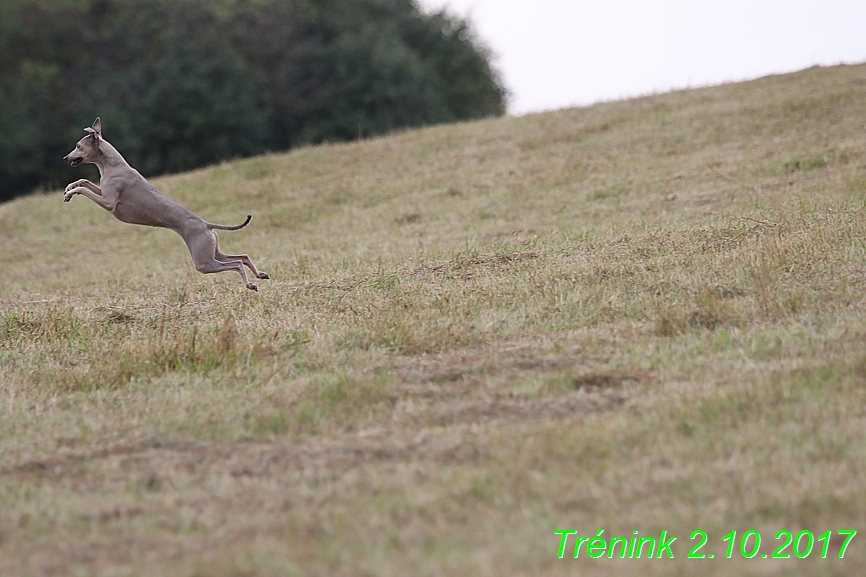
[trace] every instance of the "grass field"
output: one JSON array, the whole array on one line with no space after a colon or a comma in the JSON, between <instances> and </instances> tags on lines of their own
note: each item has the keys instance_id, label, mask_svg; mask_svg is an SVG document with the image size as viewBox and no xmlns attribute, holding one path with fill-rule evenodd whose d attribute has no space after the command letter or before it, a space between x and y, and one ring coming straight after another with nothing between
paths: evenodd
<instances>
[{"instance_id":1,"label":"grass field","mask_svg":"<svg viewBox=\"0 0 866 577\"><path fill-rule=\"evenodd\" d=\"M866 573L866 65L811 69L790 75L547 113L410 131L378 139L295 150L155 180L154 185L209 221L232 224L254 215L249 228L220 234L223 250L248 252L273 279L248 292L236 274L199 275L179 238L171 231L124 225L81 196L64 205L59 190L0 205L0 576L166 576L839 575ZM594 538L601 528L603 537L674 535L673 559L575 558L571 536L561 560L559 529ZM688 559L692 531L706 531L705 559ZM859 530L839 560L845 530ZM790 531L796 541L786 548L778 531ZM729 560L725 535L737 530ZM103 118L105 137L111 141L111 118Z\"/></svg>"}]
</instances>

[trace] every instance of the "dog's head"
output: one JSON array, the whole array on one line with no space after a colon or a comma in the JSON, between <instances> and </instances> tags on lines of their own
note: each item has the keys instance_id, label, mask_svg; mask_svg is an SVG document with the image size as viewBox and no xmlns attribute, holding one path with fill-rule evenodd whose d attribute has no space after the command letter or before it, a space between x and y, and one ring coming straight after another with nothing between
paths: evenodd
<instances>
[{"instance_id":1,"label":"dog's head","mask_svg":"<svg viewBox=\"0 0 866 577\"><path fill-rule=\"evenodd\" d=\"M75 148L67 155L62 159L73 167L78 166L83 163L94 163L98 157L99 149L99 144L102 139L100 118L97 117L92 126L92 127L83 129L89 133L77 143Z\"/></svg>"}]
</instances>

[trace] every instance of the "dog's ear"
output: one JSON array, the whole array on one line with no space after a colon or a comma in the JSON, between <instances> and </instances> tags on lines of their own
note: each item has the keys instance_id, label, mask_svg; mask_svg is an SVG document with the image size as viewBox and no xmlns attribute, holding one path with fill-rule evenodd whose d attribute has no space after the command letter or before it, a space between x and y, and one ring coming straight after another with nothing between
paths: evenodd
<instances>
[{"instance_id":1,"label":"dog's ear","mask_svg":"<svg viewBox=\"0 0 866 577\"><path fill-rule=\"evenodd\" d=\"M102 137L101 132L101 121L99 117L97 117L92 126L93 127L83 129L87 132L95 139L99 139Z\"/></svg>"}]
</instances>

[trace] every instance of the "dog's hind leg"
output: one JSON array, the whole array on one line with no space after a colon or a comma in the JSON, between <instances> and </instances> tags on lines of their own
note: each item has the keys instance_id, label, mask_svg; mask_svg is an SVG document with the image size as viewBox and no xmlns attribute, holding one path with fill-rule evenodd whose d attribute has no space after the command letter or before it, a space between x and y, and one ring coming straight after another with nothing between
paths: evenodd
<instances>
[{"instance_id":1,"label":"dog's hind leg","mask_svg":"<svg viewBox=\"0 0 866 577\"><path fill-rule=\"evenodd\" d=\"M235 271L239 273L246 287L251 290L258 290L256 285L249 281L241 259L225 260L219 260L215 257L219 252L217 246L218 241L215 232L208 230L202 234L195 234L190 239L184 238L191 255L196 270L204 274L216 273L227 271Z\"/></svg>"},{"instance_id":2,"label":"dog's hind leg","mask_svg":"<svg viewBox=\"0 0 866 577\"><path fill-rule=\"evenodd\" d=\"M215 273L234 270L240 274L243 281L247 288L251 290L258 290L256 285L250 282L247 277L241 261L240 260L225 262L214 259L207 262L195 262L196 270L204 274Z\"/></svg>"},{"instance_id":3,"label":"dog's hind leg","mask_svg":"<svg viewBox=\"0 0 866 577\"><path fill-rule=\"evenodd\" d=\"M258 279L269 279L270 277L267 273L259 271L251 260L248 255L244 254L238 255L228 255L220 251L218 245L215 251L215 259L222 262L228 262L239 261L246 265Z\"/></svg>"}]
</instances>

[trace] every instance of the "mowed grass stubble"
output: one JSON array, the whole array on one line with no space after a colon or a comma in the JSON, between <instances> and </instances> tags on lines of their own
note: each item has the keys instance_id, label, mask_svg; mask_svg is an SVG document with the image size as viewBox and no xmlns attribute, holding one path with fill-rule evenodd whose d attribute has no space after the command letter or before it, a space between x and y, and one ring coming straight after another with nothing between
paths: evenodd
<instances>
[{"instance_id":1,"label":"mowed grass stubble","mask_svg":"<svg viewBox=\"0 0 866 577\"><path fill-rule=\"evenodd\" d=\"M855 535L844 557L772 559L778 530L822 532L862 528L866 517L866 367L864 310L866 197L866 66L844 66L562 111L408 131L377 139L274 154L155 180L154 185L204 218L221 223L252 211L252 226L220 237L226 251L247 246L273 278L252 295L231 275L196 274L182 243L169 231L124 225L81 197L66 205L55 191L0 205L4 271L0 286L0 572L4 575L600 575L855 574L866 570L863 542ZM557 558L560 529L585 535L675 534L674 559ZM768 558L725 557L722 537L732 531L760 531ZM715 560L686 559L694 530L706 531Z\"/></svg>"}]
</instances>

